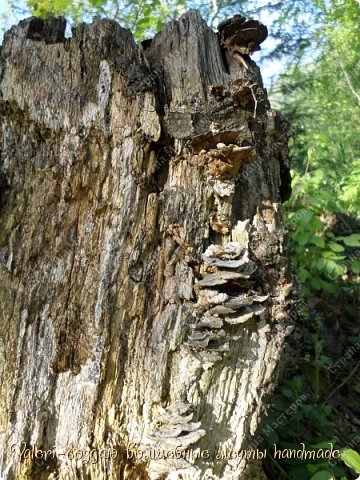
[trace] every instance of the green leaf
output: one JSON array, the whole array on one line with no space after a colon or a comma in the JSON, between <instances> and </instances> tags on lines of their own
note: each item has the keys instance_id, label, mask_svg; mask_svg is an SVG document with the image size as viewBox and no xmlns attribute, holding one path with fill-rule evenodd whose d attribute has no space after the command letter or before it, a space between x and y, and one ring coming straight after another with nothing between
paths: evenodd
<instances>
[{"instance_id":1,"label":"green leaf","mask_svg":"<svg viewBox=\"0 0 360 480\"><path fill-rule=\"evenodd\" d=\"M344 269L343 265L340 264L332 259L328 258L322 258L324 272L329 278L334 279L340 276L344 273Z\"/></svg>"},{"instance_id":2,"label":"green leaf","mask_svg":"<svg viewBox=\"0 0 360 480\"><path fill-rule=\"evenodd\" d=\"M323 238L317 236L313 236L311 239L311 243L312 243L317 246L321 248L324 248L325 246L325 242Z\"/></svg>"},{"instance_id":3,"label":"green leaf","mask_svg":"<svg viewBox=\"0 0 360 480\"><path fill-rule=\"evenodd\" d=\"M337 258L334 253L334 252L330 250L325 250L327 251L322 251L321 253L322 257L326 257L333 258L331 259Z\"/></svg>"},{"instance_id":4,"label":"green leaf","mask_svg":"<svg viewBox=\"0 0 360 480\"><path fill-rule=\"evenodd\" d=\"M314 444L310 445L311 448L318 449L329 449L330 445L334 445L336 441L334 440L336 439L332 439L328 441L323 441L316 444Z\"/></svg>"},{"instance_id":5,"label":"green leaf","mask_svg":"<svg viewBox=\"0 0 360 480\"><path fill-rule=\"evenodd\" d=\"M353 234L351 235L346 237L342 237L342 241L346 244L345 245L352 247L360 247L360 234Z\"/></svg>"},{"instance_id":6,"label":"green leaf","mask_svg":"<svg viewBox=\"0 0 360 480\"><path fill-rule=\"evenodd\" d=\"M324 469L328 468L328 463L326 462L327 463L322 462L324 463L308 464L307 465L307 469L309 472L314 474L320 471L324 471Z\"/></svg>"},{"instance_id":7,"label":"green leaf","mask_svg":"<svg viewBox=\"0 0 360 480\"><path fill-rule=\"evenodd\" d=\"M99 7L103 6L106 2L106 0L90 0L90 3L96 7Z\"/></svg>"},{"instance_id":8,"label":"green leaf","mask_svg":"<svg viewBox=\"0 0 360 480\"><path fill-rule=\"evenodd\" d=\"M321 291L322 287L320 279L319 279L315 277L315 278L312 279L311 284L314 289L319 291L320 289Z\"/></svg>"},{"instance_id":9,"label":"green leaf","mask_svg":"<svg viewBox=\"0 0 360 480\"><path fill-rule=\"evenodd\" d=\"M303 246L309 242L312 236L308 233L304 232L299 232L296 234L296 238L300 246Z\"/></svg>"},{"instance_id":10,"label":"green leaf","mask_svg":"<svg viewBox=\"0 0 360 480\"><path fill-rule=\"evenodd\" d=\"M305 269L301 269L297 275L298 280L303 283L304 282L309 278L311 277L309 271L304 268Z\"/></svg>"},{"instance_id":11,"label":"green leaf","mask_svg":"<svg viewBox=\"0 0 360 480\"><path fill-rule=\"evenodd\" d=\"M360 259L356 259L351 262L351 269L354 274L360 274Z\"/></svg>"},{"instance_id":12,"label":"green leaf","mask_svg":"<svg viewBox=\"0 0 360 480\"><path fill-rule=\"evenodd\" d=\"M340 457L348 467L352 469L358 474L360 474L360 455L355 451L351 449L343 449L340 453Z\"/></svg>"},{"instance_id":13,"label":"green leaf","mask_svg":"<svg viewBox=\"0 0 360 480\"><path fill-rule=\"evenodd\" d=\"M317 216L313 216L313 217L309 223L308 225L308 229L314 232L320 231L323 230L323 225L322 223Z\"/></svg>"},{"instance_id":14,"label":"green leaf","mask_svg":"<svg viewBox=\"0 0 360 480\"><path fill-rule=\"evenodd\" d=\"M53 3L55 12L66 12L69 7L71 3L69 0L55 0Z\"/></svg>"},{"instance_id":15,"label":"green leaf","mask_svg":"<svg viewBox=\"0 0 360 480\"><path fill-rule=\"evenodd\" d=\"M306 225L311 221L313 217L313 213L308 210L304 209L297 212L296 213L295 219L297 220L297 223L302 225Z\"/></svg>"},{"instance_id":16,"label":"green leaf","mask_svg":"<svg viewBox=\"0 0 360 480\"><path fill-rule=\"evenodd\" d=\"M318 472L310 478L312 479L310 480L334 480L334 478L332 474L328 471L323 470L319 472Z\"/></svg>"},{"instance_id":17,"label":"green leaf","mask_svg":"<svg viewBox=\"0 0 360 480\"><path fill-rule=\"evenodd\" d=\"M336 292L338 289L339 288L337 284L333 283L330 283L321 279L320 278L320 283L323 290L326 292L331 294Z\"/></svg>"},{"instance_id":18,"label":"green leaf","mask_svg":"<svg viewBox=\"0 0 360 480\"><path fill-rule=\"evenodd\" d=\"M340 252L344 251L344 247L338 243L333 242L329 242L329 245L330 249L334 251L335 252Z\"/></svg>"}]
</instances>

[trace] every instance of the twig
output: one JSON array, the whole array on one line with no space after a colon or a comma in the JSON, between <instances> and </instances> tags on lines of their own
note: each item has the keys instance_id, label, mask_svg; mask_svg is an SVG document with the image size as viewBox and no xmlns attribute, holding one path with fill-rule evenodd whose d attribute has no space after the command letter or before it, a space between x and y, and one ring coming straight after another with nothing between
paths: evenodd
<instances>
[{"instance_id":1,"label":"twig","mask_svg":"<svg viewBox=\"0 0 360 480\"><path fill-rule=\"evenodd\" d=\"M352 84L351 80L347 72L346 71L344 66L340 58L338 58L339 62L340 65L345 77L347 83L352 93L355 97L360 105L360 97L357 93L355 89Z\"/></svg>"},{"instance_id":2,"label":"twig","mask_svg":"<svg viewBox=\"0 0 360 480\"><path fill-rule=\"evenodd\" d=\"M255 94L253 90L253 87L257 85L256 84L252 84L251 86L250 84L250 89L255 103L254 110L254 119L256 116L258 101Z\"/></svg>"},{"instance_id":3,"label":"twig","mask_svg":"<svg viewBox=\"0 0 360 480\"><path fill-rule=\"evenodd\" d=\"M343 381L343 382L334 389L328 396L326 400L327 401L340 389L341 389L343 385L347 382L356 371L358 368L360 364L357 364L353 370L350 373Z\"/></svg>"}]
</instances>

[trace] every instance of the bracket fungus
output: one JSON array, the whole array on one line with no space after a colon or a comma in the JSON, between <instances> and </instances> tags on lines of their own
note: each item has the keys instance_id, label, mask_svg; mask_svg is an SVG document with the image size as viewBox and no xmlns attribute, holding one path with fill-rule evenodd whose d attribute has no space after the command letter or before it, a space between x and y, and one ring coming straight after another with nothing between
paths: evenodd
<instances>
[{"instance_id":1,"label":"bracket fungus","mask_svg":"<svg viewBox=\"0 0 360 480\"><path fill-rule=\"evenodd\" d=\"M231 340L236 340L236 335L227 329L226 326L242 324L265 313L268 309L263 305L270 296L261 294L249 288L247 281L254 275L257 269L256 263L249 258L249 250L237 242L229 242L223 246L211 244L202 255L203 262L200 270L202 277L194 287L197 294L197 302L196 307L197 317L195 322L190 325L190 331L188 335L186 345L200 352L208 351L220 353L228 352L231 347Z\"/></svg>"}]
</instances>

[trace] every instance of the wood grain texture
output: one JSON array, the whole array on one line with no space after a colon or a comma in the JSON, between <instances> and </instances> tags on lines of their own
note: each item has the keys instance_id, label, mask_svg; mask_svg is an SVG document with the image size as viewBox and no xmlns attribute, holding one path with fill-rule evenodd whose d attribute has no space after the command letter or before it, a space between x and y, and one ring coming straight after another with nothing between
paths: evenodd
<instances>
[{"instance_id":1,"label":"wood grain texture","mask_svg":"<svg viewBox=\"0 0 360 480\"><path fill-rule=\"evenodd\" d=\"M136 45L130 33L112 21L96 19L93 24L77 26L71 39L64 39L64 19L26 19L6 33L0 57L1 172L0 287L0 384L0 477L9 480L37 479L253 479L257 464L243 459L214 459L219 449L245 449L251 444L273 386L275 371L288 329L285 321L290 289L285 235L282 225L281 191L288 187L287 123L270 108L257 66L250 60L246 69L222 51L217 37L196 12L189 12L177 22L171 22L144 47ZM209 451L210 458L143 459L139 453L140 449L167 449L182 452ZM116 457L86 463L61 454L72 450L115 449ZM56 451L47 460L27 458L20 462L17 454L23 442L30 448ZM138 455L128 449L130 444L137 448Z\"/></svg>"}]
</instances>

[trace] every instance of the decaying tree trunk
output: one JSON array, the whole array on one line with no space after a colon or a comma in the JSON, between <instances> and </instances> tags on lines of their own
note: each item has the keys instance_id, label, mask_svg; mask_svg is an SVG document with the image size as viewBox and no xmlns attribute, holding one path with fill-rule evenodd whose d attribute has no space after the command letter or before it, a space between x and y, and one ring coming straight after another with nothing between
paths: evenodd
<instances>
[{"instance_id":1,"label":"decaying tree trunk","mask_svg":"<svg viewBox=\"0 0 360 480\"><path fill-rule=\"evenodd\" d=\"M7 32L1 52L1 151L0 310L1 392L0 415L0 478L5 479L229 479L262 478L260 473L249 475L245 470L256 467L244 458L216 458L220 452L249 449L273 386L275 370L288 329L285 320L290 288L280 204L288 189L287 125L270 107L257 66L247 57L239 64L219 45L219 40L197 13L191 12L166 26L152 41L136 46L130 32L107 19L75 28L72 39L65 39L63 19L27 19Z\"/></svg>"}]
</instances>

